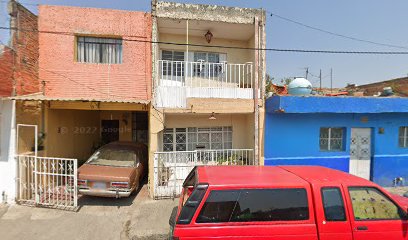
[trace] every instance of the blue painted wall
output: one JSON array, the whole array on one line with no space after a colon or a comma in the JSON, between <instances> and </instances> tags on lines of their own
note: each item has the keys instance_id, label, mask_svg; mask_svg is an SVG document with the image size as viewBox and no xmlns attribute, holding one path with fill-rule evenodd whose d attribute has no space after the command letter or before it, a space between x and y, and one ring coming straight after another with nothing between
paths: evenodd
<instances>
[{"instance_id":1,"label":"blue painted wall","mask_svg":"<svg viewBox=\"0 0 408 240\"><path fill-rule=\"evenodd\" d=\"M349 157L351 128L355 127L372 128L372 164L371 177L373 181L383 186L388 186L392 185L392 180L396 177L403 176L408 182L408 148L400 148L398 145L398 132L400 126L408 126L408 113L380 113L345 113L353 109L349 109L343 113L324 113L320 112L298 113L278 113L275 110L280 108L281 99L272 98L267 100L267 110L265 122L265 165L321 165L349 172ZM319 143L320 127L346 127L345 146L345 150L341 152L328 152L320 151ZM334 102L330 102L330 107L324 107L325 111L330 108L334 111L339 108L346 109ZM384 134L379 134L379 128L384 128ZM290 105L292 110L296 112L295 108ZM301 108L299 103L296 109Z\"/></svg>"},{"instance_id":2,"label":"blue painted wall","mask_svg":"<svg viewBox=\"0 0 408 240\"><path fill-rule=\"evenodd\" d=\"M286 113L365 113L408 113L408 98L401 98L397 97L393 98L369 97L335 97L313 96L274 96L266 100L266 111L272 113L279 111L283 111Z\"/></svg>"}]
</instances>

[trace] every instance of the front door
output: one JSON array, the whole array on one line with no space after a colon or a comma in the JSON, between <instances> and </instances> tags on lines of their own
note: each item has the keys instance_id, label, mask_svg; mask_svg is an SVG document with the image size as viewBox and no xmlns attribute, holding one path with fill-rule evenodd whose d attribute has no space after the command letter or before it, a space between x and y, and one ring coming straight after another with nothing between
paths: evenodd
<instances>
[{"instance_id":1,"label":"front door","mask_svg":"<svg viewBox=\"0 0 408 240\"><path fill-rule=\"evenodd\" d=\"M118 141L119 141L119 120L102 120L101 124L102 126L102 133L101 135L103 144L107 144L111 142Z\"/></svg>"},{"instance_id":2,"label":"front door","mask_svg":"<svg viewBox=\"0 0 408 240\"><path fill-rule=\"evenodd\" d=\"M370 180L371 158L371 128L351 128L350 155L350 173L352 174Z\"/></svg>"}]
</instances>

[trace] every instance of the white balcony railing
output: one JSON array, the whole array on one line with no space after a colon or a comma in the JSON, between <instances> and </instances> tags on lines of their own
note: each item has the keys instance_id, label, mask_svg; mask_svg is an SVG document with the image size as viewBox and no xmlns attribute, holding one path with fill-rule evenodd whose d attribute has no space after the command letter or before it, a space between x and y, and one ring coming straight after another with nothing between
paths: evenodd
<instances>
[{"instance_id":1,"label":"white balcony railing","mask_svg":"<svg viewBox=\"0 0 408 240\"><path fill-rule=\"evenodd\" d=\"M204 150L173 152L156 152L154 160L154 198L159 198L174 197L180 194L183 182L189 173L195 166L214 165L255 165L254 158L254 153L253 149L225 149L223 150Z\"/></svg>"},{"instance_id":2,"label":"white balcony railing","mask_svg":"<svg viewBox=\"0 0 408 240\"><path fill-rule=\"evenodd\" d=\"M185 107L187 98L218 98L253 99L253 64L250 62L243 64L216 63L202 62L174 61L158 60L158 73L156 103L161 107Z\"/></svg>"}]
</instances>

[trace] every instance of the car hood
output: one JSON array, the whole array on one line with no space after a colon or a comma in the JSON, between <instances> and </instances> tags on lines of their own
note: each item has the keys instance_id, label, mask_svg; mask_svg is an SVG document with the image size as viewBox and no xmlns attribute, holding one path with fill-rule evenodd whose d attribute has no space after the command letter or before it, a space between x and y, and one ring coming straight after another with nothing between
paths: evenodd
<instances>
[{"instance_id":1,"label":"car hood","mask_svg":"<svg viewBox=\"0 0 408 240\"><path fill-rule=\"evenodd\" d=\"M109 181L128 182L135 171L135 168L129 167L121 167L103 166L84 164L78 170L78 178L83 180L98 181Z\"/></svg>"}]
</instances>

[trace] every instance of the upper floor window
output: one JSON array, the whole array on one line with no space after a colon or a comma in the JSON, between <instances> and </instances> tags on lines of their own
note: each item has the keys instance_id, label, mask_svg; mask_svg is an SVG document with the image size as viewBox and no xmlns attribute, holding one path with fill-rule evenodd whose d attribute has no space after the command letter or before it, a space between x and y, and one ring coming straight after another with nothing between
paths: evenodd
<instances>
[{"instance_id":1,"label":"upper floor window","mask_svg":"<svg viewBox=\"0 0 408 240\"><path fill-rule=\"evenodd\" d=\"M399 147L406 148L408 148L408 127L406 126L402 127L400 127L399 130Z\"/></svg>"},{"instance_id":2,"label":"upper floor window","mask_svg":"<svg viewBox=\"0 0 408 240\"><path fill-rule=\"evenodd\" d=\"M219 62L221 62L226 61L226 55L224 54L208 52L194 52L194 61L193 72L194 76L203 77L218 77L219 75L223 70L223 64Z\"/></svg>"},{"instance_id":3,"label":"upper floor window","mask_svg":"<svg viewBox=\"0 0 408 240\"><path fill-rule=\"evenodd\" d=\"M219 53L203 52L194 52L194 62L204 62L215 63L219 63L220 61L220 55Z\"/></svg>"},{"instance_id":4,"label":"upper floor window","mask_svg":"<svg viewBox=\"0 0 408 240\"><path fill-rule=\"evenodd\" d=\"M344 150L343 146L344 140L344 128L320 128L320 151L342 151Z\"/></svg>"},{"instance_id":5,"label":"upper floor window","mask_svg":"<svg viewBox=\"0 0 408 240\"><path fill-rule=\"evenodd\" d=\"M162 52L162 60L166 60L162 63L162 71L163 75L172 76L184 76L184 52L180 51L176 51L164 50Z\"/></svg>"},{"instance_id":6,"label":"upper floor window","mask_svg":"<svg viewBox=\"0 0 408 240\"><path fill-rule=\"evenodd\" d=\"M77 61L85 63L96 63L117 64L122 63L122 39L107 38L87 37L77 37Z\"/></svg>"}]
</instances>

